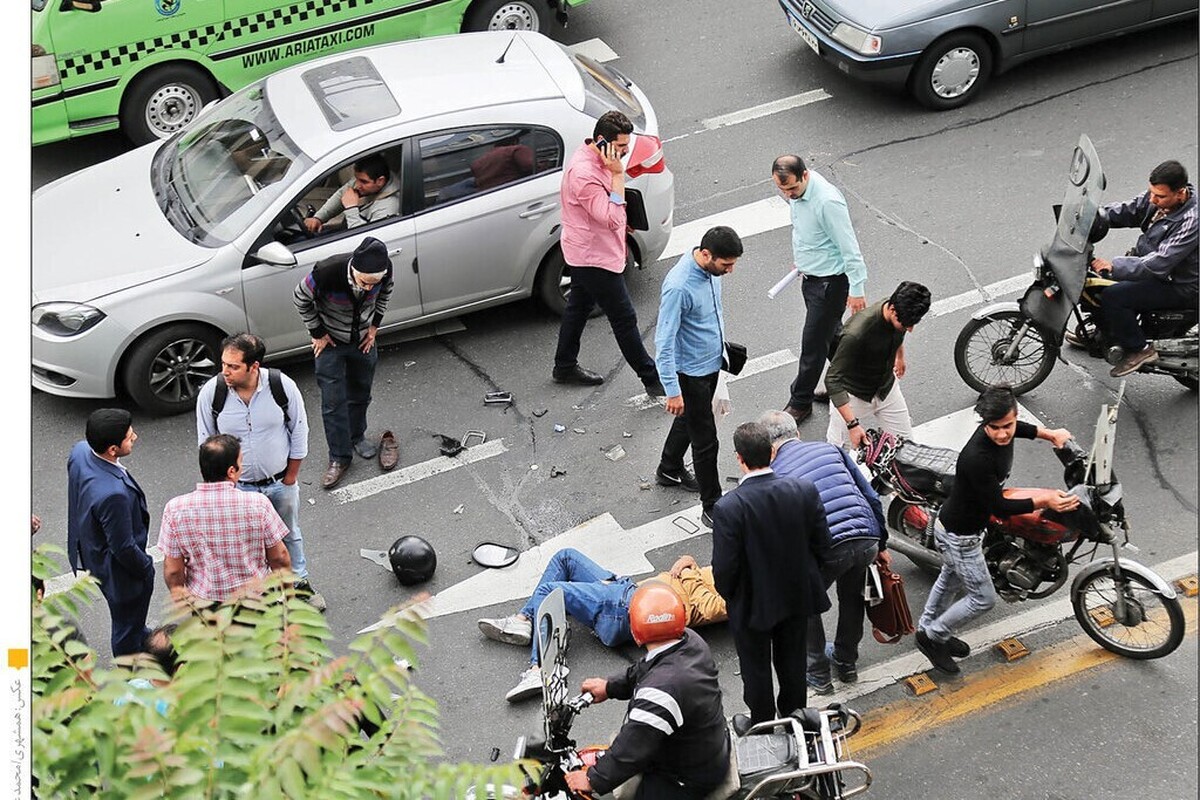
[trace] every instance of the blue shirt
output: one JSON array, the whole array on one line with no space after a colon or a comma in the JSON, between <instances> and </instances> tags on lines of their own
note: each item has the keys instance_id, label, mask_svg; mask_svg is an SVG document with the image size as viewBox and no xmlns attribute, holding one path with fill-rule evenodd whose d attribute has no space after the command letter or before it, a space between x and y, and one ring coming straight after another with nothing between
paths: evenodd
<instances>
[{"instance_id":1,"label":"blue shirt","mask_svg":"<svg viewBox=\"0 0 1200 800\"><path fill-rule=\"evenodd\" d=\"M807 189L799 199L789 199L792 227L792 239L794 266L803 274L818 277L846 274L849 281L849 294L856 297L865 296L866 269L852 225L845 200L840 191L815 171L809 169Z\"/></svg>"},{"instance_id":2,"label":"blue shirt","mask_svg":"<svg viewBox=\"0 0 1200 800\"><path fill-rule=\"evenodd\" d=\"M668 273L662 284L659 313L655 336L656 364L659 376L668 397L680 396L681 392L677 373L695 377L710 375L720 370L723 350L721 291L721 279L705 271L697 264L692 253L685 253Z\"/></svg>"},{"instance_id":3,"label":"blue shirt","mask_svg":"<svg viewBox=\"0 0 1200 800\"><path fill-rule=\"evenodd\" d=\"M212 405L217 380L225 380L219 373L202 387L196 402L196 415L198 444L215 433L229 434L240 438L243 462L242 481L258 481L272 477L285 470L289 459L302 460L307 456L308 424L302 396L294 381L281 372L282 383L288 402L289 426L285 424L283 411L276 402L268 385L268 369L260 368L257 388L247 405L234 389L229 390L225 404L217 418L217 427L213 426Z\"/></svg>"}]
</instances>

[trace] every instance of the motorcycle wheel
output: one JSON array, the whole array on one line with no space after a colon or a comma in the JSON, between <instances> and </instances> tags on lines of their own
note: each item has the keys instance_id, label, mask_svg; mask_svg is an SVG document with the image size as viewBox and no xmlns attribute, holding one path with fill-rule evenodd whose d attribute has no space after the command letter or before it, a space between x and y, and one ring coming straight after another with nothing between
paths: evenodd
<instances>
[{"instance_id":1,"label":"motorcycle wheel","mask_svg":"<svg viewBox=\"0 0 1200 800\"><path fill-rule=\"evenodd\" d=\"M924 527L920 527L912 523L905 512L918 507L894 498L888 505L887 514L887 522L890 530L899 534L899 537L889 537L889 548L902 553L925 573L934 577L940 573L942 565L940 554L937 550L930 550L921 543L924 537Z\"/></svg>"},{"instance_id":2,"label":"motorcycle wheel","mask_svg":"<svg viewBox=\"0 0 1200 800\"><path fill-rule=\"evenodd\" d=\"M1125 570L1119 583L1111 567L1090 576L1072 592L1072 603L1077 621L1088 635L1103 648L1127 658L1142 660L1160 658L1173 652L1182 642L1185 632L1185 619L1179 599L1162 597L1145 578ZM1126 619L1117 619L1115 601L1121 592L1125 595Z\"/></svg>"},{"instance_id":3,"label":"motorcycle wheel","mask_svg":"<svg viewBox=\"0 0 1200 800\"><path fill-rule=\"evenodd\" d=\"M1040 331L1033 325L1028 326L1012 359L1005 364L1003 357L1017 332L1026 319L1019 311L1001 311L979 319L973 318L965 325L956 340L954 348L955 366L960 376L968 386L979 392L1002 382L1010 384L1015 395L1019 395L1034 389L1043 382L1052 370L1057 353L1057 347L1044 339Z\"/></svg>"}]
</instances>

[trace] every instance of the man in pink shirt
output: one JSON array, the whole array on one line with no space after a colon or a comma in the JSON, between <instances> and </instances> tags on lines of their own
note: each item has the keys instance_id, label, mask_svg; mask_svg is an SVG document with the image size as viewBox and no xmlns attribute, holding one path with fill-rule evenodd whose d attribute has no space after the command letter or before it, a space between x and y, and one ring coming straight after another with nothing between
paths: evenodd
<instances>
[{"instance_id":1,"label":"man in pink shirt","mask_svg":"<svg viewBox=\"0 0 1200 800\"><path fill-rule=\"evenodd\" d=\"M581 336L593 307L598 305L606 315L625 360L639 376L651 396L666 396L654 362L644 347L639 330L636 313L625 283L627 221L624 194L625 173L621 158L627 153L633 126L627 116L615 110L604 113L596 122L592 137L581 144L565 167L560 193L562 213L561 250L570 272L571 288L561 323L552 377L555 382L594 385L604 383L601 375L577 365Z\"/></svg>"},{"instance_id":2,"label":"man in pink shirt","mask_svg":"<svg viewBox=\"0 0 1200 800\"><path fill-rule=\"evenodd\" d=\"M158 545L164 554L164 579L173 596L185 591L199 598L224 602L250 581L264 577L273 570L290 569L291 561L283 540L289 531L265 495L240 491L236 485L242 469L241 442L229 434L217 434L206 439L200 446L199 461L203 480L193 492L171 499L163 510Z\"/></svg>"}]
</instances>

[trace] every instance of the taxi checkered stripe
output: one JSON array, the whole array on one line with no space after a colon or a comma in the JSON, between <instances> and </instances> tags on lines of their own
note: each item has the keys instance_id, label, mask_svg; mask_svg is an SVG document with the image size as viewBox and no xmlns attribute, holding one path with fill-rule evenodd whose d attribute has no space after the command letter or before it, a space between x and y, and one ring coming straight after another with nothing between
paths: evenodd
<instances>
[{"instance_id":1,"label":"taxi checkered stripe","mask_svg":"<svg viewBox=\"0 0 1200 800\"><path fill-rule=\"evenodd\" d=\"M305 0L305 1L226 21L222 24L208 25L95 52L71 56L61 60L60 77L64 80L97 71L125 66L160 50L181 48L202 49L217 41L235 40L248 35L255 35L275 28L369 6L379 0ZM270 41L265 41L263 47L273 46Z\"/></svg>"}]
</instances>

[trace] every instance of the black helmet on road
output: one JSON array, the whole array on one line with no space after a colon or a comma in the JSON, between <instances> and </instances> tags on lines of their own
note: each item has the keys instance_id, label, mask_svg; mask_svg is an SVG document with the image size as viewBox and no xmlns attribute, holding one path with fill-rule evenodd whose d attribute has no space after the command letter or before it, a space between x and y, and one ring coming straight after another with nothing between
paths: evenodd
<instances>
[{"instance_id":1,"label":"black helmet on road","mask_svg":"<svg viewBox=\"0 0 1200 800\"><path fill-rule=\"evenodd\" d=\"M408 586L427 581L433 574L436 567L436 554L429 542L421 537L413 535L407 535L398 539L391 545L388 554L392 569L401 584Z\"/></svg>"}]
</instances>

